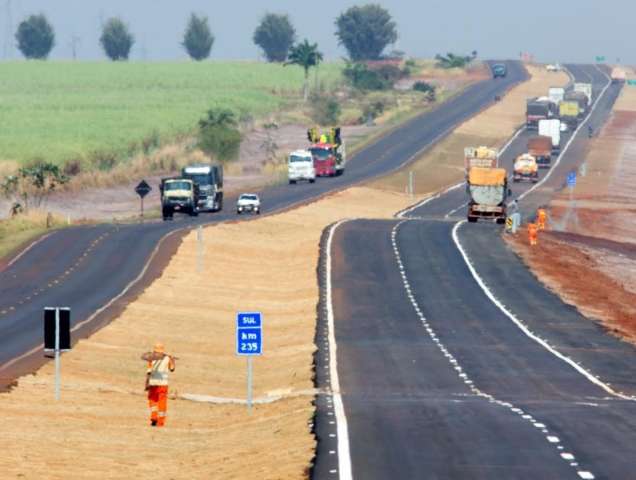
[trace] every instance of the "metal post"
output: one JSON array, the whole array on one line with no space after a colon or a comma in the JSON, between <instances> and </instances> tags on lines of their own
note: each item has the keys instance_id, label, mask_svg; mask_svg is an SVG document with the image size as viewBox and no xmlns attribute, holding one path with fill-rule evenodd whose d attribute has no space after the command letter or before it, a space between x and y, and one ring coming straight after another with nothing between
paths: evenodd
<instances>
[{"instance_id":1,"label":"metal post","mask_svg":"<svg viewBox=\"0 0 636 480\"><path fill-rule=\"evenodd\" d=\"M252 405L253 401L252 394L252 359L251 355L247 357L247 401L248 413L251 414Z\"/></svg>"},{"instance_id":2,"label":"metal post","mask_svg":"<svg viewBox=\"0 0 636 480\"><path fill-rule=\"evenodd\" d=\"M200 224L197 229L197 239L198 247L197 254L197 272L203 272L203 257L204 253L203 246L203 232L202 227Z\"/></svg>"},{"instance_id":3,"label":"metal post","mask_svg":"<svg viewBox=\"0 0 636 480\"><path fill-rule=\"evenodd\" d=\"M59 308L56 308L55 315L55 397L56 401L60 401L60 312Z\"/></svg>"},{"instance_id":4,"label":"metal post","mask_svg":"<svg viewBox=\"0 0 636 480\"><path fill-rule=\"evenodd\" d=\"M144 199L142 195L141 200L141 219L143 223L144 213Z\"/></svg>"}]
</instances>

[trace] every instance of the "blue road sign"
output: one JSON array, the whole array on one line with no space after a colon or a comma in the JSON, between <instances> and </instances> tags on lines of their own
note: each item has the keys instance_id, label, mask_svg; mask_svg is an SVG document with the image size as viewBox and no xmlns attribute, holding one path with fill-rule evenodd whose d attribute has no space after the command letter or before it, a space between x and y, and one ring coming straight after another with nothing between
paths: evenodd
<instances>
[{"instance_id":1,"label":"blue road sign","mask_svg":"<svg viewBox=\"0 0 636 480\"><path fill-rule=\"evenodd\" d=\"M236 333L236 351L237 355L250 356L257 356L262 354L262 316L260 312L240 312L237 314Z\"/></svg>"},{"instance_id":2,"label":"blue road sign","mask_svg":"<svg viewBox=\"0 0 636 480\"><path fill-rule=\"evenodd\" d=\"M574 171L570 172L569 172L567 176L567 186L570 187L574 187L576 184L576 172Z\"/></svg>"}]
</instances>

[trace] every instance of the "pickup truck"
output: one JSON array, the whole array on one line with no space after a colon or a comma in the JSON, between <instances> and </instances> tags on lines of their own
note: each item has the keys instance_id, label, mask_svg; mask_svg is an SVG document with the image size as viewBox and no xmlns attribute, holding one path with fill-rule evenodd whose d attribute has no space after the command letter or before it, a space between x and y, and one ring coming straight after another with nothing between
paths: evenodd
<instances>
[{"instance_id":1,"label":"pickup truck","mask_svg":"<svg viewBox=\"0 0 636 480\"><path fill-rule=\"evenodd\" d=\"M257 194L245 193L239 196L237 203L237 214L247 213L251 213L260 214L261 210L261 205L260 200Z\"/></svg>"}]
</instances>

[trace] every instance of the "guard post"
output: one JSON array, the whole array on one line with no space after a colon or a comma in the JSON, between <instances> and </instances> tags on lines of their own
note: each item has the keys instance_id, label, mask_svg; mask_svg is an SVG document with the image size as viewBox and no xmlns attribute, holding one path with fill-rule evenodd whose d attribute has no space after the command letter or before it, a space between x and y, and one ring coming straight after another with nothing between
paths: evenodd
<instances>
[{"instance_id":1,"label":"guard post","mask_svg":"<svg viewBox=\"0 0 636 480\"><path fill-rule=\"evenodd\" d=\"M61 352L68 351L71 349L70 314L70 308L66 307L45 307L44 312L44 345L45 355L49 357L52 352L55 360L55 397L56 401L60 401L61 367L61 361L60 356Z\"/></svg>"},{"instance_id":2,"label":"guard post","mask_svg":"<svg viewBox=\"0 0 636 480\"><path fill-rule=\"evenodd\" d=\"M262 331L262 316L260 312L240 312L237 314L236 327L236 352L238 356L247 356L247 402L248 412L250 415L253 401L252 390L253 382L252 361L252 357L262 355L262 342L263 338Z\"/></svg>"}]
</instances>

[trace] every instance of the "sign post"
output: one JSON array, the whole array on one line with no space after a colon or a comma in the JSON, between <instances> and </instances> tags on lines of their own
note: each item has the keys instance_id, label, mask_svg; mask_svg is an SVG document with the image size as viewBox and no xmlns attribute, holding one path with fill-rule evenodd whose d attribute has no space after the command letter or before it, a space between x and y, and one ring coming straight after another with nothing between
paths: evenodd
<instances>
[{"instance_id":1,"label":"sign post","mask_svg":"<svg viewBox=\"0 0 636 480\"><path fill-rule=\"evenodd\" d=\"M44 310L44 344L45 354L53 352L55 361L55 397L56 401L60 401L61 367L61 361L60 356L61 352L71 350L70 320L70 308L64 307L46 307Z\"/></svg>"},{"instance_id":2,"label":"sign post","mask_svg":"<svg viewBox=\"0 0 636 480\"><path fill-rule=\"evenodd\" d=\"M143 179L135 188L135 192L140 196L141 206L141 215L142 221L144 216L144 198L153 188Z\"/></svg>"},{"instance_id":3,"label":"sign post","mask_svg":"<svg viewBox=\"0 0 636 480\"><path fill-rule=\"evenodd\" d=\"M260 312L239 312L237 315L236 332L236 354L240 356L247 356L247 401L248 411L251 415L251 410L253 401L252 394L253 377L252 368L252 357L262 355L262 316Z\"/></svg>"}]
</instances>

